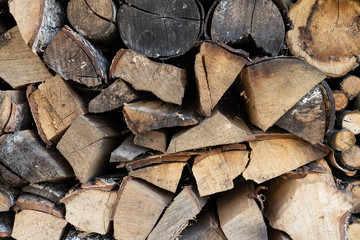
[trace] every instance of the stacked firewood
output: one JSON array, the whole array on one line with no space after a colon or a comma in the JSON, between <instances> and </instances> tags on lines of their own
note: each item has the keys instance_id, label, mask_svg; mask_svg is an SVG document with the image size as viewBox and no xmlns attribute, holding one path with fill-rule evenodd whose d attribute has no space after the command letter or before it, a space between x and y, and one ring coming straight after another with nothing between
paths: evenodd
<instances>
[{"instance_id":1,"label":"stacked firewood","mask_svg":"<svg viewBox=\"0 0 360 240\"><path fill-rule=\"evenodd\" d=\"M0 0L0 238L26 240L197 239L260 239L360 239L360 141L360 73L357 67L360 54L360 2L356 0L338 1L326 0L113 0Z\"/></svg>"}]
</instances>

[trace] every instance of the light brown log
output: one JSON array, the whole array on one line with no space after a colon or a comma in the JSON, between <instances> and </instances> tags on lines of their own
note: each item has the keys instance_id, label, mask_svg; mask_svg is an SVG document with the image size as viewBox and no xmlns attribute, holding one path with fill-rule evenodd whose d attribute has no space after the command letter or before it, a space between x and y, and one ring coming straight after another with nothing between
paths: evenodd
<instances>
[{"instance_id":1,"label":"light brown log","mask_svg":"<svg viewBox=\"0 0 360 240\"><path fill-rule=\"evenodd\" d=\"M351 181L346 187L346 189L351 196L352 208L351 212L354 213L360 213L360 181L358 180L353 180L355 181Z\"/></svg>"},{"instance_id":2,"label":"light brown log","mask_svg":"<svg viewBox=\"0 0 360 240\"><path fill-rule=\"evenodd\" d=\"M34 119L40 136L45 143L49 146L56 144L69 126L79 116L87 113L86 103L79 94L78 94L58 75L41 84L40 84L37 89L32 85L29 86L27 90L27 96Z\"/></svg>"},{"instance_id":3,"label":"light brown log","mask_svg":"<svg viewBox=\"0 0 360 240\"><path fill-rule=\"evenodd\" d=\"M171 192L175 193L178 187L179 182L183 171L184 166L186 165L186 162L174 162L172 163L165 163L146 167L142 168L129 172L129 176L137 177L155 185L156 186Z\"/></svg>"},{"instance_id":4,"label":"light brown log","mask_svg":"<svg viewBox=\"0 0 360 240\"><path fill-rule=\"evenodd\" d=\"M347 150L342 152L340 156L339 157L339 163L346 168L350 170L360 170L360 146L356 145L354 145L354 146Z\"/></svg>"},{"instance_id":5,"label":"light brown log","mask_svg":"<svg viewBox=\"0 0 360 240\"><path fill-rule=\"evenodd\" d=\"M334 90L333 93L333 94L335 101L335 110L338 111L344 110L348 105L349 101L349 100L347 96L344 92L338 90Z\"/></svg>"},{"instance_id":6,"label":"light brown log","mask_svg":"<svg viewBox=\"0 0 360 240\"><path fill-rule=\"evenodd\" d=\"M88 115L90 116L80 116L75 119L69 129L65 133L56 147L66 159L67 159L74 170L76 176L83 184L93 177L101 173L109 160L111 153L119 143L119 139L121 135L110 123L100 116Z\"/></svg>"},{"instance_id":7,"label":"light brown log","mask_svg":"<svg viewBox=\"0 0 360 240\"><path fill-rule=\"evenodd\" d=\"M187 225L189 220L194 218L201 210L207 201L207 197L200 197L197 192L195 188L191 186L188 186L183 188L181 192L175 197L173 201L170 205L165 211L161 218L157 224L151 232L147 239L150 240L175 240L182 231Z\"/></svg>"},{"instance_id":8,"label":"light brown log","mask_svg":"<svg viewBox=\"0 0 360 240\"><path fill-rule=\"evenodd\" d=\"M1 162L15 173L31 183L50 181L57 181L67 179L73 177L74 173L69 164L56 149L46 149L37 135L34 130L26 130L17 132L11 135L3 135L0 141L0 152L2 153Z\"/></svg>"},{"instance_id":9,"label":"light brown log","mask_svg":"<svg viewBox=\"0 0 360 240\"><path fill-rule=\"evenodd\" d=\"M45 213L31 210L23 210L15 215L15 220L12 235L12 237L18 240L48 240L50 239L59 240L65 227L67 223L63 218L59 218L54 216L50 214Z\"/></svg>"},{"instance_id":10,"label":"light brown log","mask_svg":"<svg viewBox=\"0 0 360 240\"><path fill-rule=\"evenodd\" d=\"M164 130L156 130L154 131L150 131L138 134L135 136L134 141L135 144L141 146L155 150L162 152L165 152L167 148L168 133Z\"/></svg>"},{"instance_id":11,"label":"light brown log","mask_svg":"<svg viewBox=\"0 0 360 240\"><path fill-rule=\"evenodd\" d=\"M121 184L118 195L118 201L115 207L113 219L114 221L114 237L119 240L126 239L146 239L148 235L156 223L161 214L165 208L170 202L173 195L150 184L132 177L126 177Z\"/></svg>"},{"instance_id":12,"label":"light brown log","mask_svg":"<svg viewBox=\"0 0 360 240\"><path fill-rule=\"evenodd\" d=\"M241 142L245 141L254 140L254 137L251 132L242 119L236 116L232 116L227 114L223 112L218 109L215 109L212 114L211 117L207 118L196 126L175 133L171 140L168 148L166 153L172 153L211 146ZM202 139L199 142L199 136Z\"/></svg>"},{"instance_id":13,"label":"light brown log","mask_svg":"<svg viewBox=\"0 0 360 240\"><path fill-rule=\"evenodd\" d=\"M350 211L352 207L349 197L342 191L336 187L331 171L325 160L319 160L317 164L321 171L307 174L303 179L289 179L277 178L271 181L267 184L268 188L265 204L265 215L272 227L283 231L289 234L292 239L315 239L345 239L341 232L345 232L346 225L342 220L343 215Z\"/></svg>"},{"instance_id":14,"label":"light brown log","mask_svg":"<svg viewBox=\"0 0 360 240\"><path fill-rule=\"evenodd\" d=\"M346 175L351 177L356 175L357 174L357 170L351 170L344 168L340 163L339 165L338 159L340 159L335 157L335 153L333 149L329 148L330 152L331 151L327 156L327 158L326 158L331 165L336 168L340 170L346 174Z\"/></svg>"},{"instance_id":15,"label":"light brown log","mask_svg":"<svg viewBox=\"0 0 360 240\"><path fill-rule=\"evenodd\" d=\"M322 72L308 64L303 60L291 57L278 57L276 58L268 58L250 62L247 65L241 73L240 82L241 88L244 92L245 106L251 123L265 131L270 127L302 98L307 93L326 77Z\"/></svg>"},{"instance_id":16,"label":"light brown log","mask_svg":"<svg viewBox=\"0 0 360 240\"><path fill-rule=\"evenodd\" d=\"M354 222L348 226L347 231L347 239L350 240L358 240L360 235L360 221L358 220L355 222Z\"/></svg>"},{"instance_id":17,"label":"light brown log","mask_svg":"<svg viewBox=\"0 0 360 240\"><path fill-rule=\"evenodd\" d=\"M47 69L41 59L32 52L26 44L20 35L19 28L16 26L0 36L0 57L1 61L0 68L0 77L5 81L12 87L16 89L23 88L28 84L40 82L44 82L52 77L51 73Z\"/></svg>"},{"instance_id":18,"label":"light brown log","mask_svg":"<svg viewBox=\"0 0 360 240\"><path fill-rule=\"evenodd\" d=\"M117 53L110 67L110 76L113 78L119 78L131 84L136 90L140 90L152 92L154 94L163 101L176 104L181 105L184 94L186 82L186 70L167 64L154 62L150 60L145 56L128 49L120 49Z\"/></svg>"},{"instance_id":19,"label":"light brown log","mask_svg":"<svg viewBox=\"0 0 360 240\"><path fill-rule=\"evenodd\" d=\"M135 135L131 134L112 152L110 158L110 162L130 162L134 160L137 157L149 151L150 149L134 144L134 139Z\"/></svg>"},{"instance_id":20,"label":"light brown log","mask_svg":"<svg viewBox=\"0 0 360 240\"><path fill-rule=\"evenodd\" d=\"M357 96L360 92L360 78L356 76L352 75L347 75L342 81L340 87L341 85L341 90L348 96L349 100L351 100Z\"/></svg>"},{"instance_id":21,"label":"light brown log","mask_svg":"<svg viewBox=\"0 0 360 240\"><path fill-rule=\"evenodd\" d=\"M57 204L59 204L61 200L72 186L71 184L65 183L55 183L43 182L41 183L34 183L23 187L22 190L23 192L28 193L35 195L37 195L50 200L51 201Z\"/></svg>"},{"instance_id":22,"label":"light brown log","mask_svg":"<svg viewBox=\"0 0 360 240\"><path fill-rule=\"evenodd\" d=\"M9 211L12 206L14 205L15 201L15 197L16 197L15 193L4 186L2 185L0 185L0 212L5 212Z\"/></svg>"},{"instance_id":23,"label":"light brown log","mask_svg":"<svg viewBox=\"0 0 360 240\"><path fill-rule=\"evenodd\" d=\"M344 129L338 130L334 130L332 131L326 135L326 139L328 143L334 150L339 151L345 151L350 149L351 148L355 145L356 139L354 133L349 130L345 128Z\"/></svg>"},{"instance_id":24,"label":"light brown log","mask_svg":"<svg viewBox=\"0 0 360 240\"><path fill-rule=\"evenodd\" d=\"M66 208L66 214L65 219L77 228L83 231L90 232L95 232L101 234L105 234L109 231L111 214L116 200L116 189L117 183L113 181L107 181L104 179L100 179L92 183L82 184L81 186L71 189L61 201L61 203L64 203Z\"/></svg>"},{"instance_id":25,"label":"light brown log","mask_svg":"<svg viewBox=\"0 0 360 240\"><path fill-rule=\"evenodd\" d=\"M336 122L336 125L340 128L345 128L349 130L355 134L360 134L360 111L358 110L352 110L354 111L349 110L345 110L340 112L337 114Z\"/></svg>"},{"instance_id":26,"label":"light brown log","mask_svg":"<svg viewBox=\"0 0 360 240\"><path fill-rule=\"evenodd\" d=\"M254 199L250 198L249 194L255 194L255 187L253 183L249 181L238 184L240 185L233 190L220 194L217 198L217 208L221 227L228 240L242 239L246 240L257 239L268 239L267 236L266 226L261 212Z\"/></svg>"},{"instance_id":27,"label":"light brown log","mask_svg":"<svg viewBox=\"0 0 360 240\"><path fill-rule=\"evenodd\" d=\"M14 220L14 213L12 212L1 212L0 215L0 237L4 239L5 240L7 240L7 237L11 237Z\"/></svg>"},{"instance_id":28,"label":"light brown log","mask_svg":"<svg viewBox=\"0 0 360 240\"><path fill-rule=\"evenodd\" d=\"M244 150L245 146L241 147L240 145L240 149L232 149L228 151L224 151L220 148L212 150L209 152L200 155L195 158L194 163L192 169L200 196L204 196L209 195L228 190L233 188L234 186L233 180L237 177L244 171L247 164L249 160L249 151Z\"/></svg>"}]
</instances>

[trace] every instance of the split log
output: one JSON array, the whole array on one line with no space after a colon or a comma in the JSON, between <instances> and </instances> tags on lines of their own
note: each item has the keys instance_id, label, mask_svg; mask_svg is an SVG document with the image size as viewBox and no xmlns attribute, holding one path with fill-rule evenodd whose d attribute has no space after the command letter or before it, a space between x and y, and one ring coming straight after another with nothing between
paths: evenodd
<instances>
[{"instance_id":1,"label":"split log","mask_svg":"<svg viewBox=\"0 0 360 240\"><path fill-rule=\"evenodd\" d=\"M179 182L183 172L184 166L188 163L184 162L174 162L172 163L166 163L155 165L148 166L146 167L137 169L133 171L129 172L129 176L137 177L146 181L153 184L158 187L174 193L175 193L178 187Z\"/></svg>"},{"instance_id":2,"label":"split log","mask_svg":"<svg viewBox=\"0 0 360 240\"><path fill-rule=\"evenodd\" d=\"M341 232L345 232L346 225L342 220L343 215L350 211L352 206L350 200L347 195L336 187L331 171L325 160L319 160L316 165L323 171L312 172L308 173L304 178L298 179L291 179L277 178L271 181L267 184L268 188L265 204L265 215L272 227L284 231L290 235L291 239L315 239L345 239L345 235L341 236Z\"/></svg>"},{"instance_id":3,"label":"split log","mask_svg":"<svg viewBox=\"0 0 360 240\"><path fill-rule=\"evenodd\" d=\"M329 151L326 149L320 149L300 139L292 138L282 138L280 137L271 139L273 134L268 134L268 139L257 140L253 142L249 142L250 149L250 158L248 166L243 173L243 177L248 180L249 179L253 180L258 183L261 183L297 168L311 162L319 159L327 155Z\"/></svg>"},{"instance_id":4,"label":"split log","mask_svg":"<svg viewBox=\"0 0 360 240\"><path fill-rule=\"evenodd\" d=\"M240 185L233 190L220 194L217 198L217 208L221 227L225 235L228 240L241 239L263 239L268 240L266 226L261 212L254 199L249 197L250 194L255 194L255 187L253 183L249 181L238 184Z\"/></svg>"},{"instance_id":5,"label":"split log","mask_svg":"<svg viewBox=\"0 0 360 240\"><path fill-rule=\"evenodd\" d=\"M181 192L175 197L173 201L170 205L165 211L161 218L149 235L147 239L150 240L161 240L166 239L171 240L175 240L182 231L187 225L189 220L194 218L201 210L207 201L207 197L200 197L196 189L192 186L188 186L183 188Z\"/></svg>"},{"instance_id":6,"label":"split log","mask_svg":"<svg viewBox=\"0 0 360 240\"><path fill-rule=\"evenodd\" d=\"M172 194L169 193L143 181L130 177L126 177L121 184L118 195L118 201L115 207L113 219L114 223L114 237L117 239L146 239L149 234L158 220L158 219L165 208L170 202L172 198Z\"/></svg>"},{"instance_id":7,"label":"split log","mask_svg":"<svg viewBox=\"0 0 360 240\"><path fill-rule=\"evenodd\" d=\"M23 210L15 215L14 227L13 228L12 237L18 240L24 240L55 239L59 240L61 236L64 229L67 224L66 220L54 216L50 214L45 213L31 210Z\"/></svg>"},{"instance_id":8,"label":"split log","mask_svg":"<svg viewBox=\"0 0 360 240\"><path fill-rule=\"evenodd\" d=\"M339 163L346 168L350 170L360 170L360 146L356 145L355 145L349 149L340 153L342 154L338 156L339 160Z\"/></svg>"},{"instance_id":9,"label":"split log","mask_svg":"<svg viewBox=\"0 0 360 240\"><path fill-rule=\"evenodd\" d=\"M350 240L357 240L359 238L360 234L360 220L358 219L357 221L350 224L347 229L347 239Z\"/></svg>"},{"instance_id":10,"label":"split log","mask_svg":"<svg viewBox=\"0 0 360 240\"><path fill-rule=\"evenodd\" d=\"M58 1L54 0L28 0L24 1L20 0L11 0L9 3L9 9L16 21L23 39L30 47L34 53L42 54L49 43L60 29L63 27L66 20L66 15L65 11Z\"/></svg>"},{"instance_id":11,"label":"split log","mask_svg":"<svg viewBox=\"0 0 360 240\"><path fill-rule=\"evenodd\" d=\"M40 84L37 89L32 85L29 86L26 94L30 105L31 111L41 138L48 146L51 146L58 142L66 130L79 115L83 115L87 113L87 109L86 104L79 94L78 94L58 75L41 84Z\"/></svg>"},{"instance_id":12,"label":"split log","mask_svg":"<svg viewBox=\"0 0 360 240\"><path fill-rule=\"evenodd\" d=\"M308 63L316 67L322 71L328 76L333 77L339 77L344 75L350 71L357 63L357 57L360 53L360 49L357 43L360 37L358 33L357 24L358 12L360 8L360 3L354 0L338 2L334 1L325 1L320 3L315 0L308 1L302 0L296 2L289 11L289 17L293 24L293 29L287 32L286 38L288 47L293 55L305 58ZM320 22L324 24L317 24Z\"/></svg>"},{"instance_id":13,"label":"split log","mask_svg":"<svg viewBox=\"0 0 360 240\"><path fill-rule=\"evenodd\" d=\"M59 204L61 199L63 198L70 188L71 185L66 183L55 183L44 182L40 183L34 183L23 187L22 190L23 192L28 193L35 195L37 195L50 200L51 201L57 204Z\"/></svg>"},{"instance_id":14,"label":"split log","mask_svg":"<svg viewBox=\"0 0 360 240\"><path fill-rule=\"evenodd\" d=\"M109 160L111 153L118 144L121 134L107 121L103 117L90 115L88 116L81 116L77 117L58 143L57 148L68 161L72 167L78 180L83 183L88 181L93 177L101 173Z\"/></svg>"},{"instance_id":15,"label":"split log","mask_svg":"<svg viewBox=\"0 0 360 240\"><path fill-rule=\"evenodd\" d=\"M9 211L12 206L14 205L15 201L15 193L4 186L2 185L0 185L0 212L5 212Z\"/></svg>"},{"instance_id":16,"label":"split log","mask_svg":"<svg viewBox=\"0 0 360 240\"><path fill-rule=\"evenodd\" d=\"M93 45L79 34L74 31L69 27L65 26L54 37L44 52L43 59L46 64L63 78L66 80L72 80L90 87L95 87L107 82L108 78L108 70L109 64L100 51L96 49Z\"/></svg>"},{"instance_id":17,"label":"split log","mask_svg":"<svg viewBox=\"0 0 360 240\"><path fill-rule=\"evenodd\" d=\"M119 78L131 84L134 89L139 90L147 91L151 92L163 101L176 104L181 105L184 94L187 74L185 70L168 64L160 63L151 61L147 57L129 49L120 49L114 58L110 68L110 76L113 78Z\"/></svg>"},{"instance_id":18,"label":"split log","mask_svg":"<svg viewBox=\"0 0 360 240\"><path fill-rule=\"evenodd\" d=\"M246 38L252 38L256 46L267 54L274 56L277 56L283 43L285 32L285 28L283 20L279 10L272 1L266 0L255 1L251 0L222 0L220 1L215 1L216 6L211 23L211 36L213 40L217 40L225 43L234 45L248 39Z\"/></svg>"},{"instance_id":19,"label":"split log","mask_svg":"<svg viewBox=\"0 0 360 240\"><path fill-rule=\"evenodd\" d=\"M14 220L14 214L11 212L0 212L0 238L5 238L4 240L6 240L6 236L7 237L11 237Z\"/></svg>"},{"instance_id":20,"label":"split log","mask_svg":"<svg viewBox=\"0 0 360 240\"><path fill-rule=\"evenodd\" d=\"M192 48L201 33L202 22L198 4L194 1L190 0L185 0L180 2L171 0L151 1L127 0L119 7L118 17L117 21L121 37L123 41L130 49L150 57L169 57L183 54Z\"/></svg>"},{"instance_id":21,"label":"split log","mask_svg":"<svg viewBox=\"0 0 360 240\"><path fill-rule=\"evenodd\" d=\"M150 131L142 133L136 134L134 140L134 144L148 148L159 151L164 153L166 151L167 147L168 137L168 133L164 130L157 130L153 131Z\"/></svg>"},{"instance_id":22,"label":"split log","mask_svg":"<svg viewBox=\"0 0 360 240\"><path fill-rule=\"evenodd\" d=\"M25 96L25 92L20 90L16 90L2 91L0 89L0 134L24 130L30 128L32 122L31 118L30 109Z\"/></svg>"},{"instance_id":23,"label":"split log","mask_svg":"<svg viewBox=\"0 0 360 240\"><path fill-rule=\"evenodd\" d=\"M137 157L149 151L150 149L134 144L134 137L136 137L132 134L126 138L111 154L110 158L110 162L128 162L132 161Z\"/></svg>"},{"instance_id":24,"label":"split log","mask_svg":"<svg viewBox=\"0 0 360 240\"><path fill-rule=\"evenodd\" d=\"M360 181L358 180L357 180L350 182L346 187L346 191L347 191L351 194L352 200L352 208L351 212L354 213L360 213Z\"/></svg>"},{"instance_id":25,"label":"split log","mask_svg":"<svg viewBox=\"0 0 360 240\"><path fill-rule=\"evenodd\" d=\"M356 76L352 75L348 75L342 80L341 85L341 89L348 97L351 100L357 96L360 92L360 78Z\"/></svg>"},{"instance_id":26,"label":"split log","mask_svg":"<svg viewBox=\"0 0 360 240\"><path fill-rule=\"evenodd\" d=\"M171 141L167 150L167 153L172 153L211 146L234 143L237 143L245 141L254 140L254 137L251 132L242 119L236 116L232 116L217 109L215 109L209 118L207 118L198 125L175 133ZM199 141L198 137L201 136L203 140Z\"/></svg>"},{"instance_id":27,"label":"split log","mask_svg":"<svg viewBox=\"0 0 360 240\"><path fill-rule=\"evenodd\" d=\"M200 102L201 113L205 116L210 116L212 108L213 109L224 94L233 83L245 65L247 60L241 56L236 55L231 53L225 49L215 44L211 44L206 42L201 44L199 53L197 54L195 62L195 73Z\"/></svg>"},{"instance_id":28,"label":"split log","mask_svg":"<svg viewBox=\"0 0 360 240\"><path fill-rule=\"evenodd\" d=\"M349 110L345 110L340 112L337 114L336 122L336 125L340 128L345 128L349 130L355 134L360 134L360 111L358 110L352 110L354 111Z\"/></svg>"},{"instance_id":29,"label":"split log","mask_svg":"<svg viewBox=\"0 0 360 240\"><path fill-rule=\"evenodd\" d=\"M67 6L67 14L70 23L75 29L78 32L82 35L87 39L97 41L101 43L107 44L111 44L112 41L117 40L118 34L116 23L116 17L118 9L114 1L112 0L101 1L99 2L95 0L71 0Z\"/></svg>"},{"instance_id":30,"label":"split log","mask_svg":"<svg viewBox=\"0 0 360 240\"><path fill-rule=\"evenodd\" d=\"M332 92L335 100L335 110L338 111L344 110L348 105L349 101L348 97L346 95L343 91L336 90Z\"/></svg>"},{"instance_id":31,"label":"split log","mask_svg":"<svg viewBox=\"0 0 360 240\"><path fill-rule=\"evenodd\" d=\"M0 57L1 61L0 68L0 77L6 81L11 87L16 89L23 88L28 84L40 82L44 82L52 77L52 76L39 57L34 54L24 42L20 34L18 26L16 26L0 36Z\"/></svg>"},{"instance_id":32,"label":"split log","mask_svg":"<svg viewBox=\"0 0 360 240\"><path fill-rule=\"evenodd\" d=\"M1 154L0 161L15 173L24 179L32 183L47 181L57 181L70 178L74 176L72 169L63 157L54 149L46 149L37 135L33 130L27 130L18 132L11 135L4 135L0 141L0 150Z\"/></svg>"},{"instance_id":33,"label":"split log","mask_svg":"<svg viewBox=\"0 0 360 240\"><path fill-rule=\"evenodd\" d=\"M200 196L204 196L214 194L218 192L222 192L233 188L234 186L233 180L237 177L244 171L247 164L249 160L249 153L246 149L246 145L239 145L231 150L225 151L220 148L212 150L206 153L200 155L195 158L194 163L192 169Z\"/></svg>"},{"instance_id":34,"label":"split log","mask_svg":"<svg viewBox=\"0 0 360 240\"><path fill-rule=\"evenodd\" d=\"M98 179L97 181L88 183L71 189L61 201L61 203L64 203L66 208L66 214L65 219L74 226L82 231L99 233L100 234L106 234L109 230L111 213L116 200L116 192L115 187L118 185L115 181L103 179Z\"/></svg>"},{"instance_id":35,"label":"split log","mask_svg":"<svg viewBox=\"0 0 360 240\"><path fill-rule=\"evenodd\" d=\"M303 60L297 58L287 57L279 57L277 58L268 58L248 63L241 73L240 81L241 89L244 90L245 106L251 123L265 131L275 123L279 119L291 108L306 94L325 78L325 75L317 69L309 65Z\"/></svg>"},{"instance_id":36,"label":"split log","mask_svg":"<svg viewBox=\"0 0 360 240\"><path fill-rule=\"evenodd\" d=\"M334 150L339 151L345 151L350 149L351 148L355 145L356 139L354 133L349 130L345 128L344 129L338 130L334 130L332 131L326 135L326 139L328 143Z\"/></svg>"},{"instance_id":37,"label":"split log","mask_svg":"<svg viewBox=\"0 0 360 240\"><path fill-rule=\"evenodd\" d=\"M178 126L189 126L197 124L199 121L198 117L195 111L191 109L182 107L172 104L159 101L139 101L134 103L124 104L123 112L126 123L129 129L135 134L141 133L152 130L163 128L173 127Z\"/></svg>"},{"instance_id":38,"label":"split log","mask_svg":"<svg viewBox=\"0 0 360 240\"><path fill-rule=\"evenodd\" d=\"M6 185L12 187L20 187L25 185L28 184L28 181L27 181L16 174L7 167L1 163L0 164L0 182L1 182Z\"/></svg>"},{"instance_id":39,"label":"split log","mask_svg":"<svg viewBox=\"0 0 360 240\"><path fill-rule=\"evenodd\" d=\"M89 106L89 112L94 113L101 113L113 110L122 107L124 103L128 103L138 98L138 93L136 92L130 87L121 80L117 79L116 81L107 88L103 90L100 94L90 101Z\"/></svg>"}]
</instances>

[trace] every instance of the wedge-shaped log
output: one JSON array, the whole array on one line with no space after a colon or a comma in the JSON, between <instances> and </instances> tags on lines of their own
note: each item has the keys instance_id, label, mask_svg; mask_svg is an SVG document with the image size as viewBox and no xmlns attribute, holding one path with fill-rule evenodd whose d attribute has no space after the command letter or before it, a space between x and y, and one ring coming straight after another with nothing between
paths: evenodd
<instances>
[{"instance_id":1,"label":"wedge-shaped log","mask_svg":"<svg viewBox=\"0 0 360 240\"><path fill-rule=\"evenodd\" d=\"M165 163L154 165L149 166L142 168L137 169L133 171L129 172L129 176L137 177L153 184L156 186L171 192L175 193L177 189L183 170L183 169L187 162L174 162L172 163Z\"/></svg>"},{"instance_id":2,"label":"wedge-shaped log","mask_svg":"<svg viewBox=\"0 0 360 240\"><path fill-rule=\"evenodd\" d=\"M183 151L193 149L205 147L225 144L236 143L255 139L251 132L241 118L234 116L229 115L217 109L215 109L209 118L207 118L198 125L188 129L182 130L174 135L171 141L167 150L167 153L171 153ZM203 140L199 141L199 136Z\"/></svg>"},{"instance_id":3,"label":"wedge-shaped log","mask_svg":"<svg viewBox=\"0 0 360 240\"><path fill-rule=\"evenodd\" d=\"M265 204L265 215L272 227L284 231L290 235L291 239L307 239L311 240L320 239L345 239L345 234L346 223L342 218L347 211L350 211L352 206L349 197L343 191L339 190L335 184L331 171L325 160L321 160L316 163L320 169L315 172L310 172L304 178L298 179L291 179L277 178L267 183L268 189Z\"/></svg>"},{"instance_id":4,"label":"wedge-shaped log","mask_svg":"<svg viewBox=\"0 0 360 240\"><path fill-rule=\"evenodd\" d=\"M255 194L255 187L253 183L249 181L240 183L235 189L221 194L217 197L217 208L221 227L227 239L232 240L242 239L246 240L257 239L268 239L267 236L266 226L261 212L255 200L248 195Z\"/></svg>"},{"instance_id":5,"label":"wedge-shaped log","mask_svg":"<svg viewBox=\"0 0 360 240\"><path fill-rule=\"evenodd\" d=\"M33 53L26 44L20 35L19 28L16 26L0 36L0 57L1 61L0 68L0 77L5 81L12 87L16 89L23 88L28 84L40 82L44 82L52 77L51 73L48 70L40 58Z\"/></svg>"},{"instance_id":6,"label":"wedge-shaped log","mask_svg":"<svg viewBox=\"0 0 360 240\"><path fill-rule=\"evenodd\" d=\"M249 143L251 151L249 164L243 173L243 177L246 179L250 179L258 183L261 183L297 168L301 166L321 158L327 155L328 151L325 149L318 148L300 139L292 138L276 138L274 139L266 139L250 142ZM269 133L269 138L272 136Z\"/></svg>"},{"instance_id":7,"label":"wedge-shaped log","mask_svg":"<svg viewBox=\"0 0 360 240\"><path fill-rule=\"evenodd\" d=\"M120 163L126 162L130 162L132 161L137 157L149 151L150 149L134 144L134 139L135 135L131 134L111 153L110 162L122 162Z\"/></svg>"},{"instance_id":8,"label":"wedge-shaped log","mask_svg":"<svg viewBox=\"0 0 360 240\"><path fill-rule=\"evenodd\" d=\"M135 91L121 80L117 79L117 80L107 88L103 90L100 94L90 101L89 106L89 112L96 113L100 113L110 111L122 107L124 103L128 103L136 99L137 99L138 95L136 91Z\"/></svg>"},{"instance_id":9,"label":"wedge-shaped log","mask_svg":"<svg viewBox=\"0 0 360 240\"><path fill-rule=\"evenodd\" d=\"M157 224L151 232L147 239L150 240L175 240L182 231L187 225L189 220L194 218L201 210L207 201L207 197L200 197L197 191L194 187L190 186L185 186L182 190L174 199L170 205L165 211L161 218Z\"/></svg>"},{"instance_id":10,"label":"wedge-shaped log","mask_svg":"<svg viewBox=\"0 0 360 240\"><path fill-rule=\"evenodd\" d=\"M249 153L246 149L246 145L239 145L238 148L239 149L233 148L228 151L225 151L220 148L211 151L203 154L196 157L192 169L197 185L200 196L204 196L214 194L218 192L222 192L233 188L234 186L233 180L237 177L244 171L247 164L249 160Z\"/></svg>"},{"instance_id":11,"label":"wedge-shaped log","mask_svg":"<svg viewBox=\"0 0 360 240\"><path fill-rule=\"evenodd\" d=\"M63 183L57 183L44 182L40 183L36 183L27 185L22 188L22 192L40 196L49 200L57 204L59 204L61 200L72 186L71 184Z\"/></svg>"},{"instance_id":12,"label":"wedge-shaped log","mask_svg":"<svg viewBox=\"0 0 360 240\"><path fill-rule=\"evenodd\" d=\"M87 113L86 102L82 99L80 95L75 92L58 74L44 83L40 84L37 89L32 85L29 86L27 90L27 96L34 119L40 136L45 143L50 146L58 142L66 130L79 115L83 115Z\"/></svg>"},{"instance_id":13,"label":"wedge-shaped log","mask_svg":"<svg viewBox=\"0 0 360 240\"><path fill-rule=\"evenodd\" d=\"M79 34L74 31L69 27L65 26L54 37L44 52L43 59L46 64L66 80L72 80L90 87L98 86L108 81L108 72L109 64L100 51L93 46L90 42L85 39Z\"/></svg>"},{"instance_id":14,"label":"wedge-shaped log","mask_svg":"<svg viewBox=\"0 0 360 240\"><path fill-rule=\"evenodd\" d=\"M138 134L135 136L134 141L135 144L141 146L155 150L162 152L165 152L167 148L168 133L164 130L153 130L155 131L150 131Z\"/></svg>"},{"instance_id":15,"label":"wedge-shaped log","mask_svg":"<svg viewBox=\"0 0 360 240\"><path fill-rule=\"evenodd\" d=\"M121 184L118 195L118 201L115 206L113 219L114 223L114 237L117 239L132 239L137 240L146 239L163 211L170 202L172 198L172 194L143 181L130 177L126 177Z\"/></svg>"},{"instance_id":16,"label":"wedge-shaped log","mask_svg":"<svg viewBox=\"0 0 360 240\"><path fill-rule=\"evenodd\" d=\"M122 135L115 129L102 117L89 115L90 116L81 116L77 117L69 128L65 133L58 144L57 147L62 154L69 162L73 168L76 176L83 184L96 175L101 173L109 160L111 153L119 143L119 137Z\"/></svg>"},{"instance_id":17,"label":"wedge-shaped log","mask_svg":"<svg viewBox=\"0 0 360 240\"><path fill-rule=\"evenodd\" d=\"M68 192L61 202L65 204L66 210L66 214L65 219L74 226L82 231L91 232L95 232L101 234L105 234L109 231L111 214L113 208L116 200L116 192L115 188L117 185L116 181L101 179L97 179L97 181L88 183L75 187Z\"/></svg>"},{"instance_id":18,"label":"wedge-shaped log","mask_svg":"<svg viewBox=\"0 0 360 240\"><path fill-rule=\"evenodd\" d=\"M322 72L308 64L303 60L291 57L279 57L277 58L268 58L248 63L241 73L241 87L245 92L244 96L246 101L245 107L251 123L265 131L270 127L302 98L306 94L326 77Z\"/></svg>"},{"instance_id":19,"label":"wedge-shaped log","mask_svg":"<svg viewBox=\"0 0 360 240\"><path fill-rule=\"evenodd\" d=\"M139 90L147 91L151 92L165 102L181 105L184 94L186 82L186 70L167 64L154 62L150 60L145 56L128 49L120 49L117 53L111 65L110 72L110 76L113 78L119 78L131 84L134 89Z\"/></svg>"},{"instance_id":20,"label":"wedge-shaped log","mask_svg":"<svg viewBox=\"0 0 360 240\"><path fill-rule=\"evenodd\" d=\"M47 181L56 181L73 177L74 174L68 162L54 149L46 149L37 135L34 130L27 130L18 132L11 135L4 135L2 141L0 138L0 161L15 173L31 183Z\"/></svg>"},{"instance_id":21,"label":"wedge-shaped log","mask_svg":"<svg viewBox=\"0 0 360 240\"><path fill-rule=\"evenodd\" d=\"M125 120L129 129L135 134L142 133L147 131L170 127L196 125L199 121L198 117L195 111L191 110L180 107L173 104L166 103L159 101L139 101L134 103L124 104L123 112Z\"/></svg>"}]
</instances>

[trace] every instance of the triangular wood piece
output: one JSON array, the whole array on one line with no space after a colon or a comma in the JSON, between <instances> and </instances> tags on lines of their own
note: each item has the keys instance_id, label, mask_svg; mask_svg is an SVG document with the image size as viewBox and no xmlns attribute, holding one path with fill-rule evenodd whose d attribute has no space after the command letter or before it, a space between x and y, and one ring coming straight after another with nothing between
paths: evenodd
<instances>
[{"instance_id":1,"label":"triangular wood piece","mask_svg":"<svg viewBox=\"0 0 360 240\"><path fill-rule=\"evenodd\" d=\"M237 143L245 141L254 140L255 138L249 129L246 125L243 120L238 117L234 116L230 116L221 112L221 111L217 109L212 113L211 117L207 118L202 122L198 125L181 131L175 134L172 139L167 150L167 153L173 153L183 151L211 146L234 143Z\"/></svg>"},{"instance_id":2,"label":"triangular wood piece","mask_svg":"<svg viewBox=\"0 0 360 240\"><path fill-rule=\"evenodd\" d=\"M251 123L265 131L270 127L302 98L306 94L326 77L321 71L308 64L303 60L292 57L278 57L276 58L267 58L251 62L245 67L241 73L240 85L245 94L244 95L248 117Z\"/></svg>"},{"instance_id":3,"label":"triangular wood piece","mask_svg":"<svg viewBox=\"0 0 360 240\"><path fill-rule=\"evenodd\" d=\"M150 131L138 134L135 136L134 141L135 144L141 146L155 150L162 152L165 152L167 147L167 143L168 135L167 131L163 130L156 130L154 131Z\"/></svg>"},{"instance_id":4,"label":"triangular wood piece","mask_svg":"<svg viewBox=\"0 0 360 240\"><path fill-rule=\"evenodd\" d=\"M126 138L115 150L111 153L110 162L130 162L134 160L137 157L149 151L150 151L150 149L134 144L134 137L136 136L132 134Z\"/></svg>"}]
</instances>

